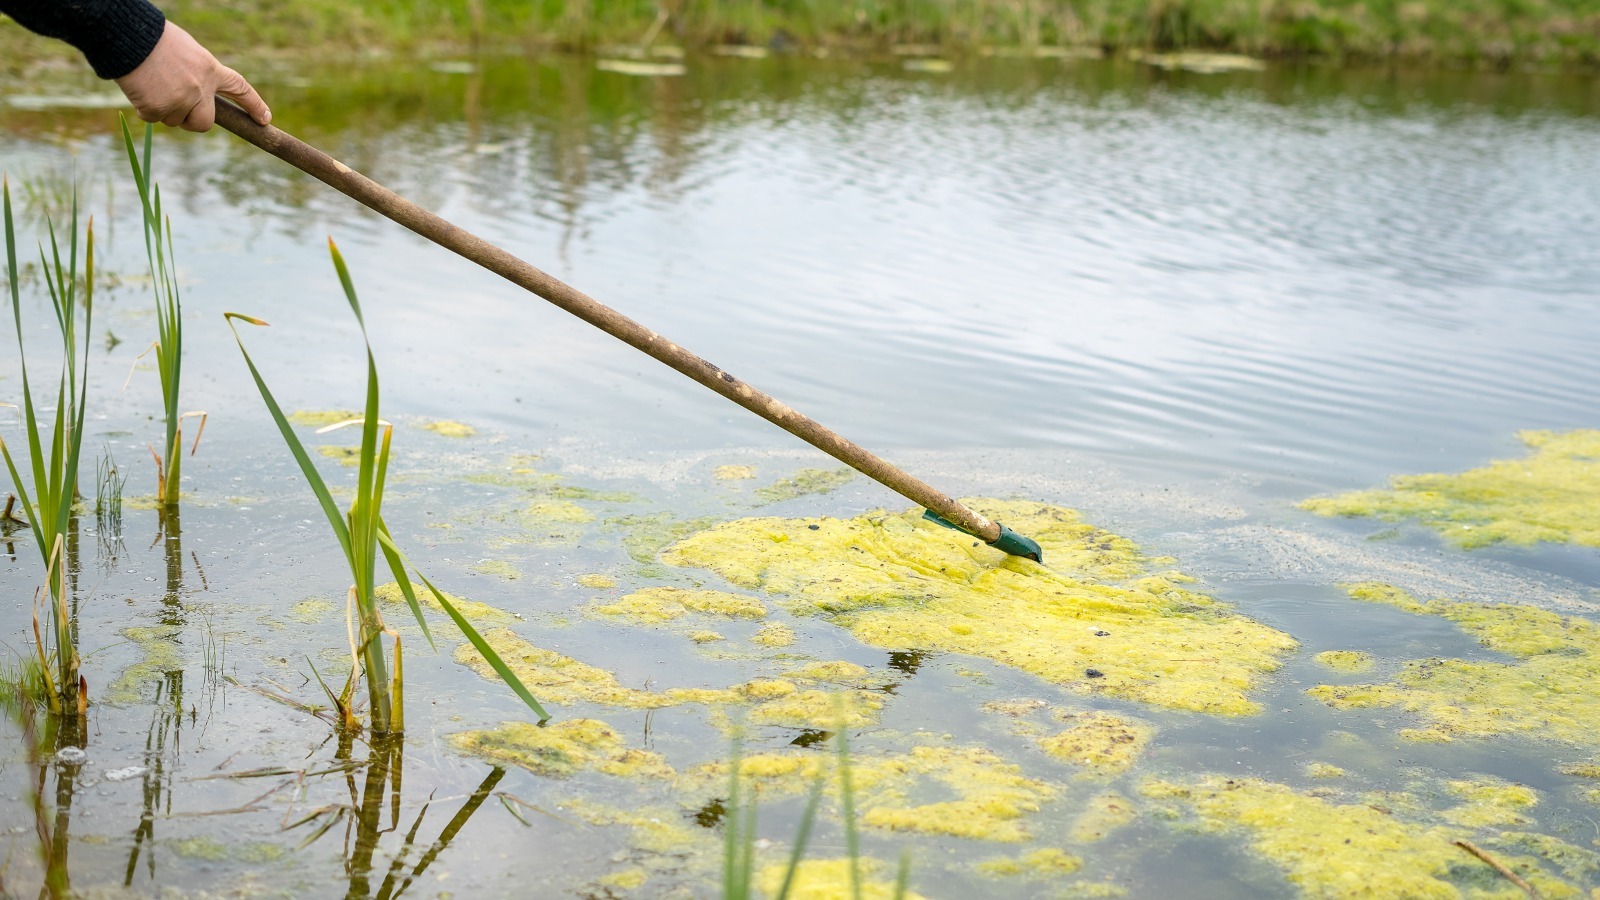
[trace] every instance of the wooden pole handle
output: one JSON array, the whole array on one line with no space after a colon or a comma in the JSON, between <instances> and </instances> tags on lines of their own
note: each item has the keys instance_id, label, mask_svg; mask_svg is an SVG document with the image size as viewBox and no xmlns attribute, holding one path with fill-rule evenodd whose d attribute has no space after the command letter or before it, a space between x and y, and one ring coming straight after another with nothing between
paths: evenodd
<instances>
[{"instance_id":1,"label":"wooden pole handle","mask_svg":"<svg viewBox=\"0 0 1600 900\"><path fill-rule=\"evenodd\" d=\"M801 413L543 271L396 194L317 149L271 125L261 126L228 99L216 98L216 124L427 239L520 286L756 414L986 542L994 543L1003 535L1001 526Z\"/></svg>"}]
</instances>

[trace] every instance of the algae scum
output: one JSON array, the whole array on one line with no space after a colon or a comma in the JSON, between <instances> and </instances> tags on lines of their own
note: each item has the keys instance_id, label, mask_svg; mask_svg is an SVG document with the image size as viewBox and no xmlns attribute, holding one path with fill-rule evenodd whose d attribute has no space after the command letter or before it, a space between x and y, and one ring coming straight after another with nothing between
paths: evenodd
<instances>
[{"instance_id":1,"label":"algae scum","mask_svg":"<svg viewBox=\"0 0 1600 900\"><path fill-rule=\"evenodd\" d=\"M500 449L501 438L456 420L410 417L391 480L398 538L445 562L450 603L555 717L533 724L508 700L498 671L469 641L426 653L447 627L445 606L425 594L419 606L432 631L407 623L398 585L376 589L407 652L407 738L388 742L337 730L331 709L350 659L338 578L306 577L292 598L204 597L210 582L176 517L165 519L147 560L104 564L115 590L133 594L148 565L166 576L161 605L93 642L97 731L67 729L23 761L34 776L36 834L52 834L40 879L62 878L70 846L91 875L125 858L124 886L155 886L157 859L181 889L223 867L244 892L327 893L317 873L341 869L351 896L388 895L417 880L439 892L514 896L530 843L570 862L550 875L553 891L595 897L705 896L719 879L728 831L759 809L749 848L756 887L770 895L783 882L807 805L820 811L792 896L893 896L897 861L908 861L913 896L1139 896L1183 885L1191 896L1269 895L1479 897L1580 896L1600 882L1600 632L1588 617L1552 612L1528 597L1465 601L1369 580L1343 585L1335 615L1433 624L1451 653L1397 655L1392 645L1326 646L1215 596L1181 564L1058 504L978 497L966 502L1042 545L1044 564L1010 556L907 511L820 515L857 507L855 474L770 458L732 463L714 456L678 467L670 498L647 479L569 475L557 461ZM1600 431L1522 433L1532 455L1459 474L1396 477L1391 489L1304 501L1311 513L1416 522L1441 533L1451 554L1495 544L1600 547ZM137 819L131 838L64 816L75 794ZM195 497L190 512L216 528L257 501L217 504ZM327 470L351 464L353 451L321 431L310 439ZM356 413L329 408L291 417L307 433L348 422ZM44 728L23 708L12 717L26 744ZM56 820L48 824L47 773L54 773ZM299 505L270 511L301 525ZM212 816L241 824L214 833Z\"/></svg>"},{"instance_id":2,"label":"algae scum","mask_svg":"<svg viewBox=\"0 0 1600 900\"><path fill-rule=\"evenodd\" d=\"M407 650L407 739L369 744L336 730L316 679L341 680L350 660L336 578L275 604L211 596L202 560L171 533L152 556L169 589L150 620L115 628L101 654L114 672L97 692L96 727L26 762L84 810L103 803L143 824L125 833L104 830L104 812L54 823L74 850L77 886L95 888L94 871L126 870L125 884L200 886L221 870L246 893L327 894L331 871L351 896L389 895L402 882L477 896L517 896L529 845L564 861L544 872L551 893L601 898L714 895L730 823L759 810L750 846L754 885L771 896L783 882L806 804L819 812L791 897L851 897L853 868L866 897L890 897L904 857L913 897L1236 896L1413 897L1583 896L1600 884L1600 632L1588 617L1540 608L1535 597L1467 601L1373 580L1341 585L1333 614L1391 629L1426 623L1448 652L1405 654L1380 641L1331 646L1221 600L1174 560L1049 502L974 498L968 503L1041 543L1046 564L1009 556L903 510L838 517L814 513L853 505L848 474L784 462L695 462L670 504L635 479L589 486L551 459L499 450L495 438L465 424L416 419L408 435L424 449L395 468L396 502L428 510L410 529L454 570L440 581L452 602L555 718L528 722L470 642L438 648L413 624L394 628ZM1502 540L1589 541L1600 494L1596 432L1524 434L1535 455L1458 475L1396 479L1394 491L1307 502L1308 509L1415 518L1444 532L1446 553L1467 554L1466 529ZM295 417L307 431L348 417L335 409ZM449 633L442 605L422 597L435 637ZM376 592L400 623L405 599L392 583ZM197 501L190 517L240 514ZM26 839L15 839L24 878L32 872ZM852 863L846 816L861 830Z\"/></svg>"},{"instance_id":3,"label":"algae scum","mask_svg":"<svg viewBox=\"0 0 1600 900\"><path fill-rule=\"evenodd\" d=\"M700 896L719 878L732 776L761 811L753 849L757 887L770 893L783 881L800 810L819 790L819 823L791 896L850 895L851 861L842 840L846 798L861 831L863 897L892 895L896 859L910 853L913 896L1137 896L1151 884L1141 861L1152 852L1201 853L1191 864L1230 887L1309 896L1520 896L1521 890L1468 845L1549 897L1576 896L1600 878L1599 837L1580 824L1600 814L1600 640L1589 620L1516 604L1419 597L1389 583L1346 585L1350 615L1367 607L1447 623L1483 655L1398 659L1357 647L1303 650L1293 637L1204 592L1177 562L1085 520L1076 511L1039 502L976 499L969 502L1042 543L1046 565L1005 555L922 519L916 510L853 517L741 515L752 503L818 504L843 478L820 470L704 467L705 515L680 519L633 491L587 489L548 463L484 446L397 481L426 496L436 484L467 483L484 491L425 523L439 547L467 546L452 601L556 717L548 724L504 717L515 708L485 700L409 711L423 757L443 751L491 767L477 787L380 744L330 746L305 679L308 665L338 672L340 608L331 591L259 616L280 645L310 641L310 657L268 656L266 669L223 678L210 675L200 696L231 694L252 718L276 709L278 736L251 750L210 746L207 768L231 787L190 812L239 816L253 824L222 840L182 817L134 842L147 864L220 866L266 889L283 858L334 850L336 827L353 828L339 856L359 882L383 862L442 888L460 868L419 858L429 802L413 794L405 804L399 773L450 799L453 818L433 833L437 858L470 821L477 841L511 852L535 837L578 853L561 890L587 896ZM98 696L110 714L156 708L139 765L76 775L103 792L137 771L149 802L173 804L162 741L207 745L198 704L182 695L182 671L197 649L170 606L160 624L122 628L133 656ZM1190 744L1312 710L1311 750L1265 776L1187 762ZM457 697L490 696L498 678L470 644L442 648L433 669L485 679ZM1422 748L1463 744L1512 748L1520 766L1487 770ZM1480 522L1535 503L1497 491ZM551 559L590 545L581 570L548 571ZM471 428L432 429L440 447L478 440ZM1585 461L1569 436L1547 436L1568 464ZM343 411L301 415L305 429L340 421ZM282 779L268 796L242 789L252 778ZM121 838L96 837L85 822L83 855ZM853 748L843 769L833 736L845 731ZM1295 686L1283 674L1292 667L1325 683ZM377 591L394 608L405 601L390 584ZM424 647L420 631L400 628L408 646ZM1383 748L1418 748L1401 763ZM473 890L495 894L510 888L482 881ZM1548 498L1544 480L1517 481ZM736 735L744 743L736 765L728 757Z\"/></svg>"}]
</instances>

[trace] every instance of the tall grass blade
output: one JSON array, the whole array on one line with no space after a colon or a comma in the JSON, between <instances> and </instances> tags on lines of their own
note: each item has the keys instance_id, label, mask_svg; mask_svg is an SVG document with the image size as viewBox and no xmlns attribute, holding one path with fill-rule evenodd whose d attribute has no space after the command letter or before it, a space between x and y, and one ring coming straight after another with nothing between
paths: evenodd
<instances>
[{"instance_id":1,"label":"tall grass blade","mask_svg":"<svg viewBox=\"0 0 1600 900\"><path fill-rule=\"evenodd\" d=\"M361 426L356 492L348 510L341 513L328 488L244 346L236 323L266 325L261 320L235 313L225 315L266 406L335 533L350 569L352 606L358 625L351 626L352 651L366 677L371 728L375 734L399 733L404 727L401 645L396 637L392 676L380 637L387 632L376 598L376 565L380 552L431 647L437 649L408 574L409 566L382 519L382 505L394 427L380 417L380 383L374 356L353 282L336 244L329 239L329 251L345 295L360 327L366 358L367 380L362 417L327 427L323 432L353 424ZM442 608L483 657L520 698L544 721L550 716L481 635L420 571L415 571Z\"/></svg>"},{"instance_id":2,"label":"tall grass blade","mask_svg":"<svg viewBox=\"0 0 1600 900\"><path fill-rule=\"evenodd\" d=\"M54 677L47 676L50 708L56 713L80 707L79 687L82 683L71 611L67 598L67 572L74 567L66 537L71 530L79 483L78 475L87 395L87 336L92 328L94 273L93 219L89 219L83 246L83 286L80 302L78 216L76 194L73 199L66 262L62 262L61 245L54 221L47 217L48 249L41 242L38 255L61 339L61 368L57 386L55 414L48 430L42 434L26 358L13 210L8 178L0 186L9 287L23 387L21 406L31 491L11 447L0 437L0 450L44 564L50 601L48 637L34 622L40 656L47 672L54 667ZM82 302L84 345L80 359L78 307Z\"/></svg>"},{"instance_id":3,"label":"tall grass blade","mask_svg":"<svg viewBox=\"0 0 1600 900\"><path fill-rule=\"evenodd\" d=\"M143 233L156 305L158 337L154 345L163 398L165 424L164 452L158 456L158 495L161 503L169 507L177 504L180 496L182 449L182 419L196 413L179 414L183 337L181 301L170 219L163 215L160 191L152 176L153 144L153 126L146 124L142 160L138 153L126 117L120 117L123 142L140 200L143 220Z\"/></svg>"},{"instance_id":4,"label":"tall grass blade","mask_svg":"<svg viewBox=\"0 0 1600 900\"><path fill-rule=\"evenodd\" d=\"M538 715L541 722L549 720L550 715L481 635L450 601L447 596L440 591L421 573L416 573L444 610L468 640L494 670L529 708Z\"/></svg>"}]
</instances>

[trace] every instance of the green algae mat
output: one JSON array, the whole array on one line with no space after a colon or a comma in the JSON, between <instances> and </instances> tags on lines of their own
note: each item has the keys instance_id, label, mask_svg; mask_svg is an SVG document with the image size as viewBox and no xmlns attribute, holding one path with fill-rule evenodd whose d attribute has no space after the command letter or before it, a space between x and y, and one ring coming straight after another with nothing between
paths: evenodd
<instances>
[{"instance_id":1,"label":"green algae mat","mask_svg":"<svg viewBox=\"0 0 1600 900\"><path fill-rule=\"evenodd\" d=\"M1048 566L1009 556L924 521L916 510L872 512L852 518L757 516L662 532L629 575L583 574L579 582L602 593L581 608L585 620L656 635L738 668L747 677L719 687L666 683L631 688L611 671L543 646L509 627L490 632L491 643L540 697L583 717L541 729L514 722L455 734L454 747L556 779L600 778L632 801L603 803L574 794L559 811L618 833L628 863L598 878L608 890L645 894L713 873L720 857L716 836L686 823L717 822L734 772L757 804L788 813L814 789L833 828L844 813L839 759L813 745L846 728L857 748L849 762L854 816L867 835L890 846L946 849L959 863L924 862L1000 896L1123 896L1114 866L1176 839L1223 841L1240 849L1264 891L1320 897L1449 897L1580 896L1600 877L1599 835L1575 834L1571 822L1599 812L1600 701L1593 700L1600 650L1589 621L1519 604L1420 599L1391 584L1346 585L1350 616L1371 605L1458 628L1463 656L1409 659L1343 647L1307 652L1295 638L1207 595L1178 565L1057 505L976 498L965 501L1041 541ZM1269 777L1220 774L1184 764L1184 739L1280 718L1294 708L1326 710L1316 753ZM738 759L684 764L623 739L607 719L676 709L767 748ZM918 659L946 658L973 687L947 697L975 719L968 734L908 730L896 709ZM799 896L849 897L848 859L818 858L797 871ZM1510 741L1527 767L1523 779L1479 770L1450 748ZM887 668L813 657L806 650L816 637L841 635L888 655ZM885 858L863 859L864 896L890 896L892 867ZM779 884L788 843L764 838L760 885ZM1445 748L1432 765L1379 759L1384 745ZM1036 696L981 699L999 680ZM487 678L492 672L468 646L455 658ZM1584 462L1576 444L1550 438L1568 458ZM943 897L932 874L914 889ZM684 585L639 584L638 572Z\"/></svg>"},{"instance_id":2,"label":"green algae mat","mask_svg":"<svg viewBox=\"0 0 1600 900\"><path fill-rule=\"evenodd\" d=\"M1388 521L1414 521L1436 531L1452 543L1468 549L1501 543L1527 545L1539 542L1567 543L1600 548L1600 430L1578 430L1569 432L1523 431L1518 436L1531 452L1521 459L1497 460L1484 467L1457 474L1429 474L1394 476L1389 489L1368 490L1305 501L1301 507L1323 516L1375 517Z\"/></svg>"},{"instance_id":3,"label":"green algae mat","mask_svg":"<svg viewBox=\"0 0 1600 900\"><path fill-rule=\"evenodd\" d=\"M499 701L498 676L469 643L406 661L451 685L415 689L406 748L329 746L313 695L293 689L306 663L338 673L343 607L330 596L302 597L264 618L272 648L309 640L306 660L273 657L234 706L274 706L305 747L278 742L248 763L221 754L210 777L238 787L219 814L271 817L271 826L219 838L198 825L149 845L166 858L202 860L253 883L292 854L326 854L346 822L355 842L339 864L375 873L374 848L402 840L387 863L413 879L447 856L481 859L449 846L462 829L511 860L533 839L574 861L561 890L580 897L703 897L720 880L729 824L751 814L752 882L763 896L830 898L894 896L902 857L911 871L908 897L1140 897L1150 885L1191 882L1189 896L1513 898L1591 896L1600 874L1600 637L1592 620L1539 607L1534 595L1467 601L1373 580L1326 586L1330 615L1372 625L1337 642L1220 598L1182 564L1060 505L978 497L965 501L1040 541L1048 565L1010 556L922 519L919 510L876 510L848 517L770 514L781 504L815 510L841 488L838 479L707 465L699 476L716 503L685 517L633 491L579 485L538 457L490 455L400 482L418 492L463 481L493 494L432 518L422 533L460 557L452 601L556 718L536 726ZM171 675L193 652L178 621L116 632L126 663L99 696L110 710L176 704L151 727L171 730L198 716ZM1526 436L1543 461L1493 494L1499 511L1533 508L1562 470L1588 465L1583 435ZM802 811L813 802L818 814L808 848L790 872ZM282 778L283 801L243 790L255 778ZM463 765L489 768L477 789L450 779ZM389 584L377 596L397 611L404 598ZM408 646L425 647L420 630L398 628ZM859 831L860 851L852 858L847 820ZM442 891L458 867L432 871ZM439 441L474 441L449 429Z\"/></svg>"}]
</instances>

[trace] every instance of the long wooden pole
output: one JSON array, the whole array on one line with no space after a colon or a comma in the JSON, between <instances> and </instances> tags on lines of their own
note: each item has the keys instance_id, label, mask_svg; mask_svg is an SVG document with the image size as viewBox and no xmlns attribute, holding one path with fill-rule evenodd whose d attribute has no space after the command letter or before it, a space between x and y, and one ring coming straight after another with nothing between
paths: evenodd
<instances>
[{"instance_id":1,"label":"long wooden pole","mask_svg":"<svg viewBox=\"0 0 1600 900\"><path fill-rule=\"evenodd\" d=\"M504 250L430 212L359 173L325 153L275 127L259 125L234 104L218 96L215 121L225 129L423 237L528 290L774 424L938 515L958 528L1017 555L1039 557L1036 543L1022 539L1032 552L1017 552L1002 536L1020 537L928 484L631 319Z\"/></svg>"}]
</instances>

